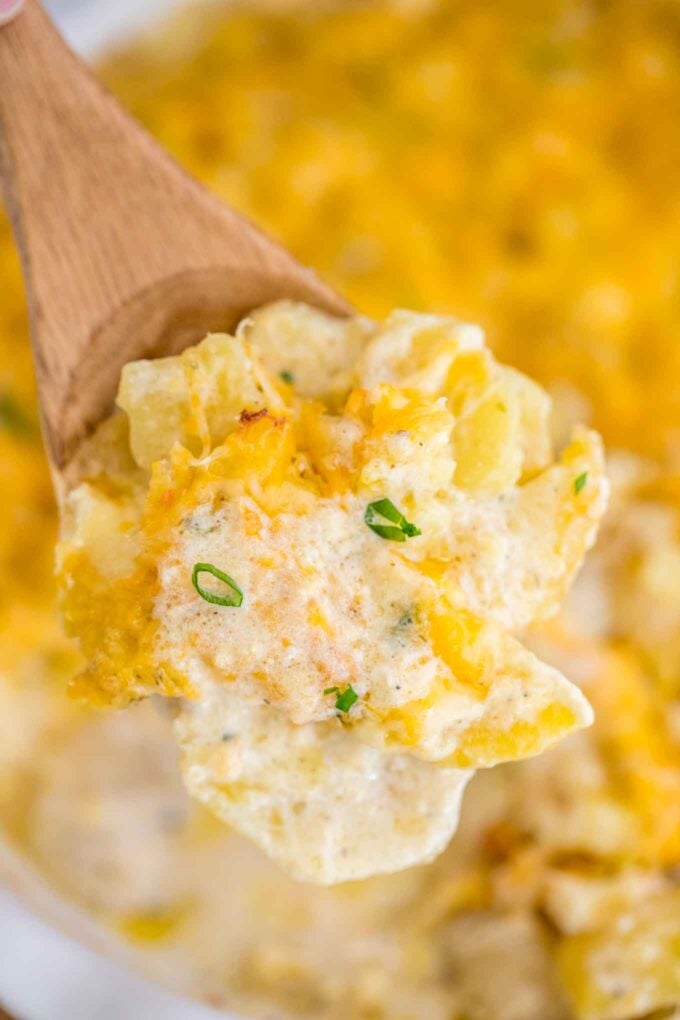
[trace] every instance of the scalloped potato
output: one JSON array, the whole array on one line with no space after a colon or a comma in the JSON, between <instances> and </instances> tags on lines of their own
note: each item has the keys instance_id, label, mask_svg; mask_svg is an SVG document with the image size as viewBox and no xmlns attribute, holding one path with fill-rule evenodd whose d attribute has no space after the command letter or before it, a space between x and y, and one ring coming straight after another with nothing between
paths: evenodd
<instances>
[{"instance_id":1,"label":"scalloped potato","mask_svg":"<svg viewBox=\"0 0 680 1020\"><path fill-rule=\"evenodd\" d=\"M575 428L570 444L554 459L549 434L549 399L536 384L494 360L479 329L445 318L397 311L381 325L360 318L343 323L303 306L281 303L260 310L231 337L214 335L177 357L125 366L118 401L125 414L134 468L106 467L111 450L68 497L58 558L63 613L70 633L78 637L90 663L75 685L87 699L119 705L152 693L184 698L177 729L188 789L298 876L328 883L395 869L435 856L455 829L461 793L471 770L534 755L593 719L581 690L522 646L513 632L555 611L594 536L607 499L601 445L594 432ZM271 372L269 362L330 340L330 371L313 387L307 378L300 396L292 368ZM334 366L344 364L344 392Z\"/></svg>"},{"instance_id":2,"label":"scalloped potato","mask_svg":"<svg viewBox=\"0 0 680 1020\"><path fill-rule=\"evenodd\" d=\"M381 1L310 3L238 2L182 13L179 26L160 26L111 55L103 69L109 85L164 144L205 183L317 268L359 308L378 318L400 303L428 311L454 309L471 322L483 322L494 354L534 378L553 397L552 429L558 449L567 445L573 422L587 422L605 437L613 493L604 524L559 616L531 626L522 639L533 652L580 686L595 710L595 723L535 757L476 771L465 793L458 829L448 848L427 866L324 888L294 881L252 844L221 823L182 788L169 699L151 698L122 713L94 711L64 696L67 682L85 664L54 618L52 566L56 516L39 434L20 271L7 222L0 217L0 562L4 584L0 596L0 820L3 832L59 891L134 945L135 959L148 974L231 1014L283 1020L530 1020L671 1020L680 1007L676 920L680 882L680 604L677 584L680 541L680 261L680 6L672 0ZM341 411L365 342L363 318L348 338L343 322L316 322L303 350L293 346L297 308L256 314L258 353L273 378L292 375L296 395ZM131 456L126 414L111 420L82 476L94 482L103 462L129 521L132 474L143 498L149 477ZM191 776L207 794L218 771L233 782L261 775L228 728L219 734L225 757L209 758L218 735L201 718L201 706L182 723L203 728L190 751L210 759L210 769ZM123 577L137 551L131 527L102 563ZM276 791L283 824L300 788L289 770ZM326 420L309 414L306 435L326 449ZM111 503L98 501L88 527L111 528ZM546 398L532 401L531 440L540 437ZM265 804L254 789L242 816L249 825ZM545 461L540 444L525 455L528 475ZM352 738L358 761L383 751ZM340 484L343 468L329 457L324 470ZM408 354L415 383L419 373L418 345ZM342 790L362 801L355 778ZM419 761L432 777L445 769Z\"/></svg>"}]
</instances>

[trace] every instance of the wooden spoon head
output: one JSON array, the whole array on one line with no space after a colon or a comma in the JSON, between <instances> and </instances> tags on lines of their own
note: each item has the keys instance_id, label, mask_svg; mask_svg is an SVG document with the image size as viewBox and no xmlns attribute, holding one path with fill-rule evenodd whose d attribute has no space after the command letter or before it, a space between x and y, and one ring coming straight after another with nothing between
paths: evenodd
<instances>
[{"instance_id":1,"label":"wooden spoon head","mask_svg":"<svg viewBox=\"0 0 680 1020\"><path fill-rule=\"evenodd\" d=\"M0 34L0 172L23 261L46 445L56 473L63 473L82 440L112 408L122 366L131 360L177 353L210 331L231 330L248 311L281 297L303 300L337 314L348 314L349 305L287 252L215 198L184 172L100 85L65 44L36 0L29 0L23 14Z\"/></svg>"},{"instance_id":2,"label":"wooden spoon head","mask_svg":"<svg viewBox=\"0 0 680 1020\"><path fill-rule=\"evenodd\" d=\"M161 357L179 353L211 332L231 332L249 312L269 302L283 298L306 301L340 316L349 313L349 305L327 288L312 274L296 266L297 273L265 271L259 274L250 270L225 265L198 269L186 269L139 290L87 335L79 337L80 358L72 363L68 376L60 372L55 379L49 360L37 365L43 428L49 456L56 471L64 472L76 453L81 442L103 418L112 412L123 366L131 360ZM35 328L39 350L55 341L44 334L49 325L38 323Z\"/></svg>"}]
</instances>

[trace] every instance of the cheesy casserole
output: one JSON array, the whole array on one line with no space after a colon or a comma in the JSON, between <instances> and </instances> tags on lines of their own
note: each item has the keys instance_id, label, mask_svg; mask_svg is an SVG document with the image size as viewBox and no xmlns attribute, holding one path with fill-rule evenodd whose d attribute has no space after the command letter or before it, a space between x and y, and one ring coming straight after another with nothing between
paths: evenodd
<instances>
[{"instance_id":1,"label":"cheesy casserole","mask_svg":"<svg viewBox=\"0 0 680 1020\"><path fill-rule=\"evenodd\" d=\"M396 311L380 327L360 318L342 322L302 305L283 303L257 311L231 336L212 336L177 357L126 365L117 400L125 415L106 422L84 455L83 480L68 497L57 560L63 614L90 661L74 687L87 698L116 705L154 693L189 701L176 724L187 788L238 830L252 837L295 876L325 882L346 881L432 859L455 829L461 793L472 769L539 753L593 717L580 690L522 646L513 632L555 613L603 514L607 490L598 435L579 428L555 460L549 433L549 399L534 382L494 361L478 329L451 319ZM294 372L280 364L305 365L307 353L329 347L347 379L303 376L298 397Z\"/></svg>"},{"instance_id":2,"label":"cheesy casserole","mask_svg":"<svg viewBox=\"0 0 680 1020\"><path fill-rule=\"evenodd\" d=\"M257 8L254 4L200 12L111 57L103 71L119 96L185 164L324 274L375 322L399 305L484 324L493 355L536 379L553 399L552 430L559 450L578 420L600 431L606 443L612 494L600 535L559 616L527 628L522 643L581 689L594 710L595 722L532 759L479 770L469 782L456 835L431 865L326 888L298 883L186 796L179 774L172 719L148 700L119 713L89 710L63 692L86 665L56 620L52 560L57 523L40 444L18 266L6 223L0 223L0 545L0 816L5 832L54 886L134 944L147 973L173 972L188 993L249 1016L376 1020L666 1020L680 1009L680 723L680 177L680 13L674 0L382 0ZM339 395L351 385L328 345L303 363L268 363L271 375L291 371L297 388L320 379Z\"/></svg>"}]
</instances>

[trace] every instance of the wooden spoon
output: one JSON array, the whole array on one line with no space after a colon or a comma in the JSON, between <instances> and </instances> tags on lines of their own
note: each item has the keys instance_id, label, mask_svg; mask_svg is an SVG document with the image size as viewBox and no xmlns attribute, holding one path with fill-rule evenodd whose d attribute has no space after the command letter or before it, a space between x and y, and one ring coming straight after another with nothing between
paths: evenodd
<instances>
[{"instance_id":1,"label":"wooden spoon","mask_svg":"<svg viewBox=\"0 0 680 1020\"><path fill-rule=\"evenodd\" d=\"M303 300L337 314L346 314L350 307L316 275L196 182L126 113L67 46L37 1L29 0L23 12L8 26L0 29L0 175L22 259L45 440L57 476L63 474L84 436L111 410L122 366L130 360L176 353L212 329L230 330L245 313L266 302L283 297Z\"/></svg>"}]
</instances>

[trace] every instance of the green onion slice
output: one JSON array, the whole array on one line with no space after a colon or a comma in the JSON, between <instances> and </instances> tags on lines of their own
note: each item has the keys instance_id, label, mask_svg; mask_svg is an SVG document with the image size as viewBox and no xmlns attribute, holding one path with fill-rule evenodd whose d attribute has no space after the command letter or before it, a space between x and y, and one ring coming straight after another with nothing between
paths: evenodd
<instances>
[{"instance_id":1,"label":"green onion slice","mask_svg":"<svg viewBox=\"0 0 680 1020\"><path fill-rule=\"evenodd\" d=\"M393 541L403 542L408 538L418 536L422 534L421 530L415 525L407 521L404 516L389 499L383 498L368 505L364 515L364 519L369 528L381 537ZM381 523L381 519L392 522L392 524Z\"/></svg>"},{"instance_id":2,"label":"green onion slice","mask_svg":"<svg viewBox=\"0 0 680 1020\"><path fill-rule=\"evenodd\" d=\"M35 427L24 411L19 403L8 393L0 393L0 426L17 435L24 437L32 436L35 432Z\"/></svg>"},{"instance_id":3,"label":"green onion slice","mask_svg":"<svg viewBox=\"0 0 680 1020\"><path fill-rule=\"evenodd\" d=\"M283 370L278 374L282 381L291 386L294 382L294 376L292 372L288 370Z\"/></svg>"},{"instance_id":4,"label":"green onion slice","mask_svg":"<svg viewBox=\"0 0 680 1020\"><path fill-rule=\"evenodd\" d=\"M335 708L342 712L347 713L350 709L359 699L358 695L350 684L342 692L338 686L326 688L323 695L336 694Z\"/></svg>"},{"instance_id":5,"label":"green onion slice","mask_svg":"<svg viewBox=\"0 0 680 1020\"><path fill-rule=\"evenodd\" d=\"M579 494L584 487L587 481L588 473L584 472L577 477L574 482L574 490L575 494Z\"/></svg>"},{"instance_id":6,"label":"green onion slice","mask_svg":"<svg viewBox=\"0 0 680 1020\"><path fill-rule=\"evenodd\" d=\"M193 568L191 578L193 586L201 597L208 603L224 606L240 607L243 601L243 592L231 577L210 563L196 563ZM208 573L225 584L231 590L227 593L221 594L207 590L200 585L198 578L201 573Z\"/></svg>"}]
</instances>

